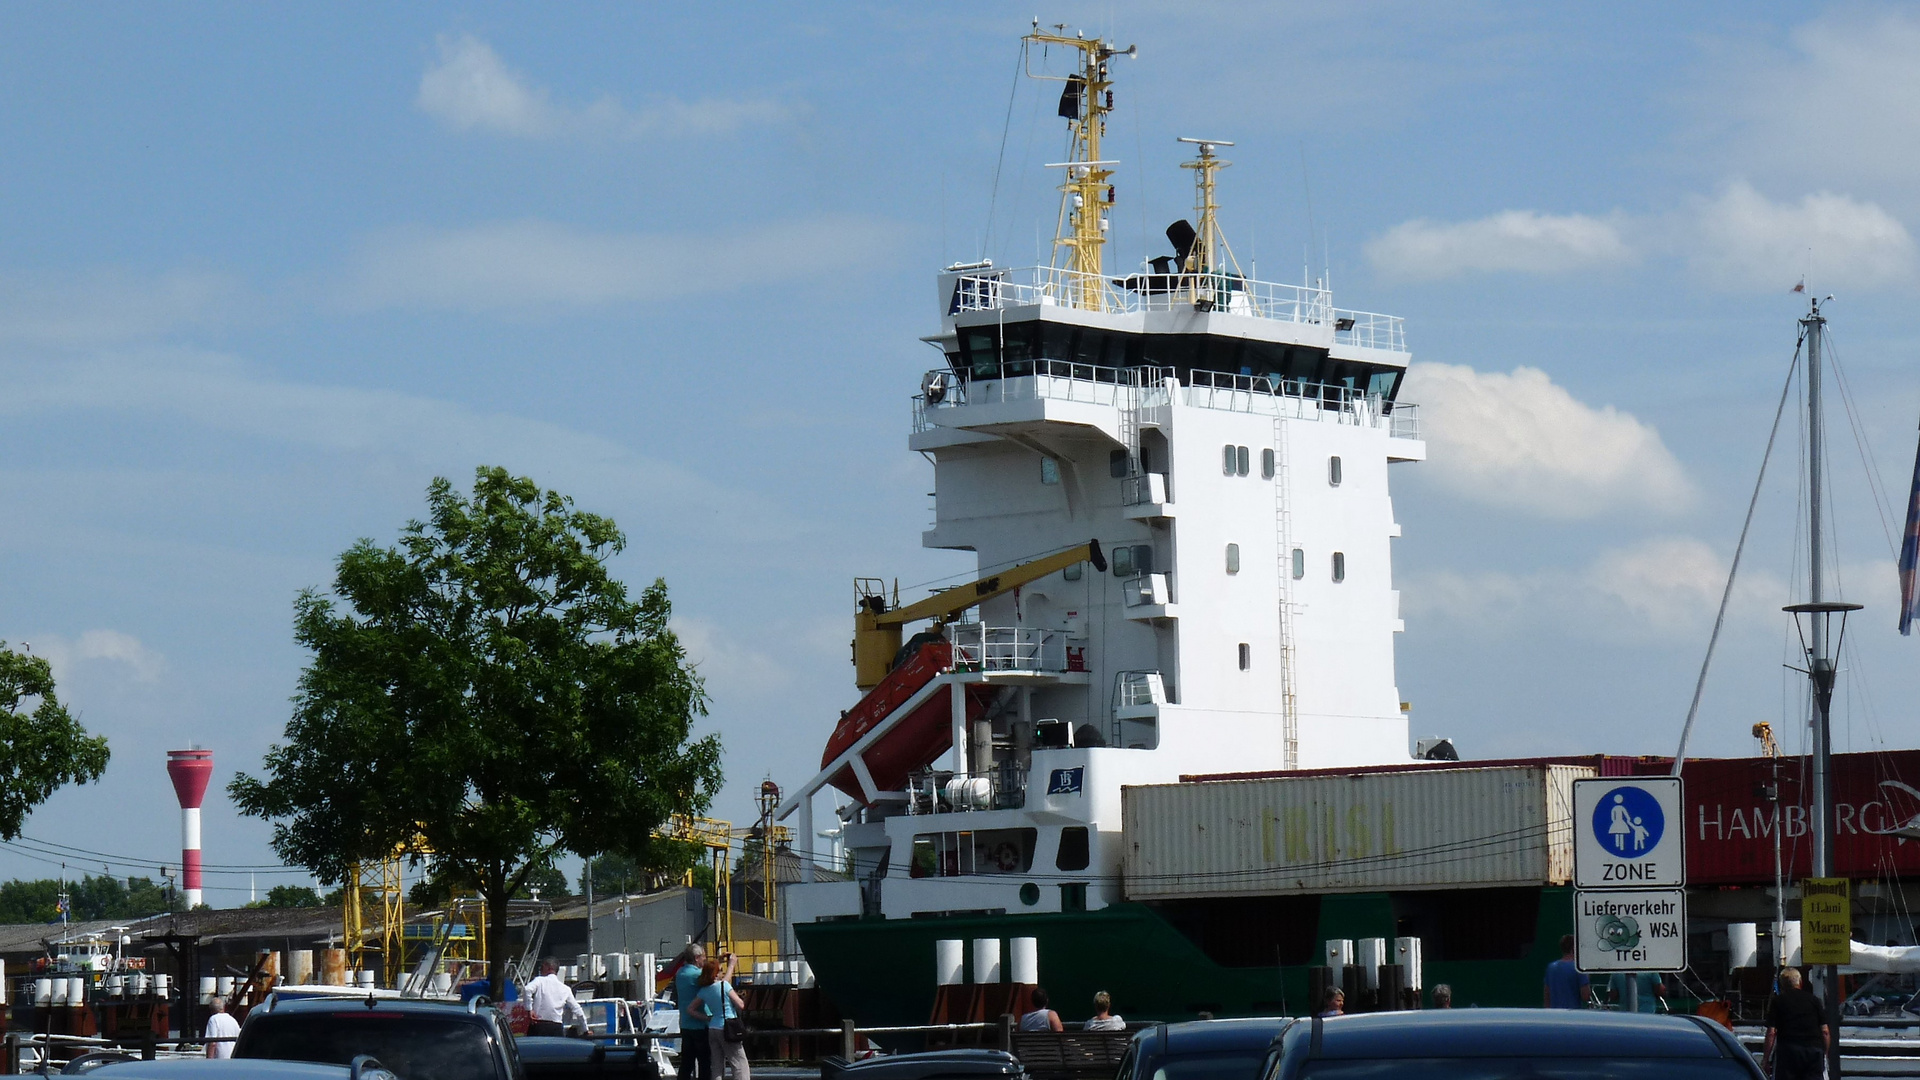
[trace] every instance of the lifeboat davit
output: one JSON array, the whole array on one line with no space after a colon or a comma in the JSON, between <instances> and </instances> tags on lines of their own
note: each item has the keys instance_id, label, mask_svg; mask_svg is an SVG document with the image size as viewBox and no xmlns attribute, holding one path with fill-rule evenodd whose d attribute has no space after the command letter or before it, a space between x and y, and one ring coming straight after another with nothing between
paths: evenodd
<instances>
[{"instance_id":1,"label":"lifeboat davit","mask_svg":"<svg viewBox=\"0 0 1920 1080\"><path fill-rule=\"evenodd\" d=\"M952 747L952 695L948 692L933 693L859 754L880 791L903 791L910 774L938 758ZM862 738L920 693L929 683L952 667L953 645L944 639L925 642L910 658L898 664L840 720L826 746L820 767L828 768ZM868 799L850 765L839 770L829 783L864 805ZM989 693L983 686L968 686L965 696L969 721L976 719L986 710Z\"/></svg>"}]
</instances>

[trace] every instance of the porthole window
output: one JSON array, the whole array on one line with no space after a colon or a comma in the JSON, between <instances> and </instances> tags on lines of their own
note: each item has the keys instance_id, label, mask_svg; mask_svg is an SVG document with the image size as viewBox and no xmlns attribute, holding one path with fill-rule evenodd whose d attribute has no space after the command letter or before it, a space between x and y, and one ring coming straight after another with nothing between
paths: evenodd
<instances>
[{"instance_id":1,"label":"porthole window","mask_svg":"<svg viewBox=\"0 0 1920 1080\"><path fill-rule=\"evenodd\" d=\"M1236 475L1243 477L1249 475L1251 461L1249 447L1239 445L1236 449Z\"/></svg>"},{"instance_id":2,"label":"porthole window","mask_svg":"<svg viewBox=\"0 0 1920 1080\"><path fill-rule=\"evenodd\" d=\"M1329 458L1328 473L1330 485L1336 487L1341 484L1343 475L1341 458L1336 455Z\"/></svg>"},{"instance_id":3,"label":"porthole window","mask_svg":"<svg viewBox=\"0 0 1920 1080\"><path fill-rule=\"evenodd\" d=\"M1057 485L1060 481L1060 475L1058 462L1054 458L1042 456L1041 461L1041 483L1048 485Z\"/></svg>"},{"instance_id":4,"label":"porthole window","mask_svg":"<svg viewBox=\"0 0 1920 1080\"><path fill-rule=\"evenodd\" d=\"M1250 664L1251 656L1249 643L1242 643L1238 644L1238 664L1239 670L1246 671L1250 669Z\"/></svg>"},{"instance_id":5,"label":"porthole window","mask_svg":"<svg viewBox=\"0 0 1920 1080\"><path fill-rule=\"evenodd\" d=\"M1226 573L1231 574L1237 574L1240 570L1240 549L1238 543L1228 543L1226 547Z\"/></svg>"},{"instance_id":6,"label":"porthole window","mask_svg":"<svg viewBox=\"0 0 1920 1080\"><path fill-rule=\"evenodd\" d=\"M1291 555L1291 570L1293 579L1299 580L1305 577L1305 558L1303 548L1293 548Z\"/></svg>"},{"instance_id":7,"label":"porthole window","mask_svg":"<svg viewBox=\"0 0 1920 1080\"><path fill-rule=\"evenodd\" d=\"M1264 448L1261 453L1261 474L1264 479L1272 479L1276 472L1276 459L1275 450L1271 448Z\"/></svg>"},{"instance_id":8,"label":"porthole window","mask_svg":"<svg viewBox=\"0 0 1920 1080\"><path fill-rule=\"evenodd\" d=\"M1332 556L1332 577L1334 582L1338 583L1344 581L1346 574L1346 562L1344 553L1335 551Z\"/></svg>"},{"instance_id":9,"label":"porthole window","mask_svg":"<svg viewBox=\"0 0 1920 1080\"><path fill-rule=\"evenodd\" d=\"M1235 475L1237 463L1236 447L1230 444L1223 447L1223 474L1230 476Z\"/></svg>"}]
</instances>

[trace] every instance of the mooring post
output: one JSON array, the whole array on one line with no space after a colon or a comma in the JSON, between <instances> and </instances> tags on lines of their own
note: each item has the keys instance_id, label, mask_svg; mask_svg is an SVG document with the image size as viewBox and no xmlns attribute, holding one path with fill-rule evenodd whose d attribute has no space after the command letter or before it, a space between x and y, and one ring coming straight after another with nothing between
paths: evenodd
<instances>
[{"instance_id":1,"label":"mooring post","mask_svg":"<svg viewBox=\"0 0 1920 1080\"><path fill-rule=\"evenodd\" d=\"M842 1057L850 1062L856 1060L857 1046L857 1031L855 1021L851 1019L845 1019L842 1023Z\"/></svg>"}]
</instances>

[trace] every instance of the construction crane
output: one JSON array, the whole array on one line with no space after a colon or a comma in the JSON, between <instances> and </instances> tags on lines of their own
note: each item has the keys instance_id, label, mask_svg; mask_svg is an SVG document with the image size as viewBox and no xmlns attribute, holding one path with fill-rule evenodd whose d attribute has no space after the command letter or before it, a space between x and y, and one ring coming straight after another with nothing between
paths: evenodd
<instances>
[{"instance_id":1,"label":"construction crane","mask_svg":"<svg viewBox=\"0 0 1920 1080\"><path fill-rule=\"evenodd\" d=\"M351 973L366 970L368 952L381 953L383 985L397 986L404 972L404 895L402 879L403 848L397 848L386 857L370 862L356 862L350 867L343 907L343 940Z\"/></svg>"},{"instance_id":2,"label":"construction crane","mask_svg":"<svg viewBox=\"0 0 1920 1080\"><path fill-rule=\"evenodd\" d=\"M733 938L731 914L731 864L732 830L730 822L675 814L668 822L665 835L672 839L700 845L710 862L717 898L714 936L715 952L729 948ZM690 870L683 880L688 887L695 884Z\"/></svg>"},{"instance_id":3,"label":"construction crane","mask_svg":"<svg viewBox=\"0 0 1920 1080\"><path fill-rule=\"evenodd\" d=\"M749 836L761 843L761 865L763 884L763 916L767 921L777 923L777 853L782 846L791 844L792 834L789 828L773 824L773 816L781 801L781 788L770 778L763 781L758 795L759 817Z\"/></svg>"},{"instance_id":4,"label":"construction crane","mask_svg":"<svg viewBox=\"0 0 1920 1080\"><path fill-rule=\"evenodd\" d=\"M1096 571L1104 572L1108 566L1097 539L946 590L912 604L900 606L896 588L890 605L882 581L865 577L855 581L857 604L853 650L857 688L865 692L880 683L892 668L902 646L902 626L922 620L934 619L934 630L973 607L1051 574L1082 562L1090 562Z\"/></svg>"}]
</instances>

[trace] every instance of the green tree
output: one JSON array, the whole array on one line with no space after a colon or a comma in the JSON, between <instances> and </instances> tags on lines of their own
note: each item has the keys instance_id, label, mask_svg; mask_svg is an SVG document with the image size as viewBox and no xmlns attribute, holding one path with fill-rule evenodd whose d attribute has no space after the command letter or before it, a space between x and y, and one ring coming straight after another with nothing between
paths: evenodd
<instances>
[{"instance_id":1,"label":"green tree","mask_svg":"<svg viewBox=\"0 0 1920 1080\"><path fill-rule=\"evenodd\" d=\"M638 848L638 856L621 853L601 853L592 859L594 889L597 895L604 896L654 891L678 882L705 857L705 850L696 844L660 836L650 836ZM578 893L584 895L586 888L584 868L578 883Z\"/></svg>"},{"instance_id":2,"label":"green tree","mask_svg":"<svg viewBox=\"0 0 1920 1080\"><path fill-rule=\"evenodd\" d=\"M0 884L0 924L59 921L58 898L65 891L69 900L69 918L75 921L145 917L168 911L165 889L148 878L121 879L109 876L85 876L78 880L63 882L57 879L13 880Z\"/></svg>"},{"instance_id":3,"label":"green tree","mask_svg":"<svg viewBox=\"0 0 1920 1080\"><path fill-rule=\"evenodd\" d=\"M278 885L270 888L261 906L268 908L307 908L324 906L318 892L310 886L288 885Z\"/></svg>"},{"instance_id":4,"label":"green tree","mask_svg":"<svg viewBox=\"0 0 1920 1080\"><path fill-rule=\"evenodd\" d=\"M10 650L0 640L0 841L18 838L28 815L58 788L69 783L86 783L98 779L109 761L109 751L105 738L90 736L58 701L50 664L46 659Z\"/></svg>"},{"instance_id":5,"label":"green tree","mask_svg":"<svg viewBox=\"0 0 1920 1080\"><path fill-rule=\"evenodd\" d=\"M361 540L339 557L332 595L303 591L296 604L295 637L311 653L282 742L268 751L262 776L238 775L228 789L242 812L273 821L275 850L330 883L345 880L350 863L424 841L436 871L473 886L487 904L489 973L496 998L503 987L507 901L561 852L630 852L674 813L703 813L720 781L718 738L690 741L693 720L705 712L705 692L670 627L665 581L656 581L635 598L606 569L626 541L610 519L576 510L571 500L497 468L482 467L468 499L443 478L429 486L427 520L408 523L396 548Z\"/></svg>"}]
</instances>

